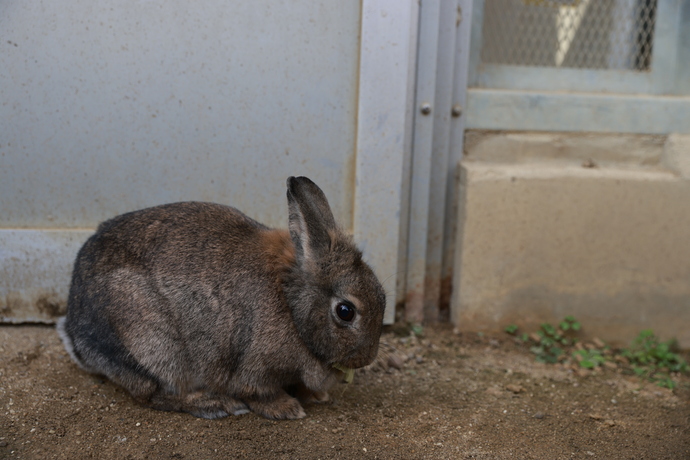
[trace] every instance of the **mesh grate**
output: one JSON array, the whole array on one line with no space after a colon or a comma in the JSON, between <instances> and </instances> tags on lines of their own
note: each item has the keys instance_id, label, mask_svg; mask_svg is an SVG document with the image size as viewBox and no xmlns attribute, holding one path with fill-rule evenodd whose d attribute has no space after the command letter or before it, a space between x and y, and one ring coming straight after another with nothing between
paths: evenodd
<instances>
[{"instance_id":1,"label":"mesh grate","mask_svg":"<svg viewBox=\"0 0 690 460\"><path fill-rule=\"evenodd\" d=\"M485 0L481 58L484 63L532 66L650 71L656 6L656 0Z\"/></svg>"}]
</instances>

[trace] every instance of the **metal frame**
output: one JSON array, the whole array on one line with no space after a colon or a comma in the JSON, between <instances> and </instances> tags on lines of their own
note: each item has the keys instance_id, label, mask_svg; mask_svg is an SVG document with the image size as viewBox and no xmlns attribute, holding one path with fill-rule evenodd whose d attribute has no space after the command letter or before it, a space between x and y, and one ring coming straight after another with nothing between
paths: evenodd
<instances>
[{"instance_id":1,"label":"metal frame","mask_svg":"<svg viewBox=\"0 0 690 460\"><path fill-rule=\"evenodd\" d=\"M682 0L667 0L658 2L651 72L618 71L514 66L484 64L480 62L484 0L474 0L472 22L467 129L612 132L660 134L672 133L690 133L690 98L679 95L690 94L690 68L687 64L690 59L690 48L684 45L690 42L690 3Z\"/></svg>"},{"instance_id":2,"label":"metal frame","mask_svg":"<svg viewBox=\"0 0 690 460\"><path fill-rule=\"evenodd\" d=\"M424 300L426 273L429 227L432 157L432 148L434 137L434 129L437 61L439 37L439 23L441 8L441 0L429 0L421 3L420 12L415 107L414 130L410 203L406 290L406 321L413 323L421 323L425 318L425 304Z\"/></svg>"},{"instance_id":3,"label":"metal frame","mask_svg":"<svg viewBox=\"0 0 690 460\"><path fill-rule=\"evenodd\" d=\"M468 89L471 53L471 41L473 10L473 0L459 0L459 9L460 21L456 35L453 89L453 107L460 112L459 116L455 117L451 125L449 153L445 179L447 200L445 204L444 223L443 255L441 277L443 294L447 297L451 290L451 282L454 265L456 248L457 224L459 208L459 163L463 156L464 146L464 136L467 125L468 117L467 103L469 94ZM441 302L450 302L452 299L442 297Z\"/></svg>"},{"instance_id":4,"label":"metal frame","mask_svg":"<svg viewBox=\"0 0 690 460\"><path fill-rule=\"evenodd\" d=\"M468 94L467 115L467 129L585 132L635 133L642 134L667 134L671 133L690 134L690 97L655 97L636 95L619 96L615 95L591 93L554 93L475 89L470 89Z\"/></svg>"},{"instance_id":5,"label":"metal frame","mask_svg":"<svg viewBox=\"0 0 690 460\"><path fill-rule=\"evenodd\" d=\"M418 6L415 0L362 0L359 88L357 130L355 188L353 225L355 239L363 250L365 256L381 279L388 294L388 302L384 320L385 325L395 321L395 293L398 285L399 271L399 248L406 226L403 216L408 183L405 176L410 118L408 99L413 88L414 56Z\"/></svg>"},{"instance_id":6,"label":"metal frame","mask_svg":"<svg viewBox=\"0 0 690 460\"><path fill-rule=\"evenodd\" d=\"M408 263L403 290L406 302L405 319L411 323L433 322L439 319L439 302L449 302L445 283L451 280L455 253L459 199L458 164L462 157L465 129L649 133L690 132L690 97L662 95L690 91L690 47L683 44L690 44L690 2L672 0L658 4L652 72L616 71L491 65L479 64L483 15L483 0L425 0L420 3L420 14L416 81L414 101L413 148L410 164L409 232L400 240L406 250L400 253L400 261Z\"/></svg>"},{"instance_id":7,"label":"metal frame","mask_svg":"<svg viewBox=\"0 0 690 460\"><path fill-rule=\"evenodd\" d=\"M535 91L570 91L589 92L663 94L673 93L675 83L676 61L676 51L679 46L681 0L669 0L658 2L651 70L647 72L612 70L600 70L506 65L482 63L480 59L484 10L484 0L475 0L475 14L473 18L473 48L471 65L474 70L470 83L471 87Z\"/></svg>"},{"instance_id":8,"label":"metal frame","mask_svg":"<svg viewBox=\"0 0 690 460\"><path fill-rule=\"evenodd\" d=\"M449 280L453 261L452 253L454 248L457 189L457 166L462 154L465 119L463 108L465 104L468 77L470 21L473 0L429 0L421 3L418 49L413 152L410 186L411 190L407 252L407 262L405 319L410 323L433 322L440 320L439 303L449 301L442 295L444 280Z\"/></svg>"}]
</instances>

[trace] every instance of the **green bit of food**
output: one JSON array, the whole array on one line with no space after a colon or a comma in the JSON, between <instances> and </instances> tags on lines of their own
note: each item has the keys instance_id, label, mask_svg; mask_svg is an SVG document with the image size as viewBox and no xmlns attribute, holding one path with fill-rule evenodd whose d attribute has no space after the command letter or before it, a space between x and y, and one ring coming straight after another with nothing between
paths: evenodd
<instances>
[{"instance_id":1,"label":"green bit of food","mask_svg":"<svg viewBox=\"0 0 690 460\"><path fill-rule=\"evenodd\" d=\"M344 378L344 382L348 384L352 382L354 378L354 373L355 369L349 368L340 364L336 363L332 367L344 373L345 374Z\"/></svg>"}]
</instances>

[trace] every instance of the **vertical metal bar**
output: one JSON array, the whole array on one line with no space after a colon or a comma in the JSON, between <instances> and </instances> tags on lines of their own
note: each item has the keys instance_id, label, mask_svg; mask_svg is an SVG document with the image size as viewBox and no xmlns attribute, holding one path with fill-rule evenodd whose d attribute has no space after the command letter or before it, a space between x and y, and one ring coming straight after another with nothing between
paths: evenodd
<instances>
[{"instance_id":1,"label":"vertical metal bar","mask_svg":"<svg viewBox=\"0 0 690 460\"><path fill-rule=\"evenodd\" d=\"M462 20L459 28L464 32L458 34L458 37L464 40L464 44L469 47L464 51L468 53L468 63L466 64L468 75L467 79L468 83L466 86L481 86L479 79L479 70L483 37L484 6L486 0L461 0ZM470 27L465 31L464 26Z\"/></svg>"},{"instance_id":2,"label":"vertical metal bar","mask_svg":"<svg viewBox=\"0 0 690 460\"><path fill-rule=\"evenodd\" d=\"M408 246L407 289L405 316L407 321L416 324L422 323L424 319L424 294L429 214L429 203L434 112L435 92L440 10L440 0L423 0L420 5L420 25L419 30L414 129L412 148L412 172L410 186L410 212Z\"/></svg>"},{"instance_id":3,"label":"vertical metal bar","mask_svg":"<svg viewBox=\"0 0 690 460\"><path fill-rule=\"evenodd\" d=\"M680 16L680 32L678 42L678 54L676 60L678 64L676 71L676 79L674 87L674 94L683 95L690 95L690 2L684 2L682 8Z\"/></svg>"},{"instance_id":4,"label":"vertical metal bar","mask_svg":"<svg viewBox=\"0 0 690 460\"><path fill-rule=\"evenodd\" d=\"M384 323L391 324L395 318L394 295L397 283L398 249L401 225L400 221L404 178L406 112L407 97L409 93L409 67L414 64L411 51L410 33L414 25L416 1L410 0L404 2L389 0L362 0L360 60L355 178L355 194L353 222L355 239L362 248L365 257L382 280L387 293L389 293Z\"/></svg>"},{"instance_id":5,"label":"vertical metal bar","mask_svg":"<svg viewBox=\"0 0 690 460\"><path fill-rule=\"evenodd\" d=\"M419 30L419 2L413 2L412 17L410 21L409 48L408 87L405 115L405 132L403 170L402 200L400 219L400 239L398 249L398 264L396 290L396 311L398 305L404 305L407 293L406 286L407 262L409 234L410 199L410 187L412 164L412 149L415 103L415 86L418 36Z\"/></svg>"},{"instance_id":6,"label":"vertical metal bar","mask_svg":"<svg viewBox=\"0 0 690 460\"><path fill-rule=\"evenodd\" d=\"M442 307L449 305L451 301L453 266L455 259L455 244L458 231L457 225L459 200L463 199L459 195L459 163L463 156L464 134L467 115L466 111L467 89L471 81L472 65L478 65L479 59L479 48L481 44L481 22L477 25L475 21L482 21L482 11L476 12L476 6L483 10L483 4L474 0L459 0L459 21L455 44L456 48L453 93L453 109L456 115L451 121L450 146L447 168L446 187L446 201L442 272L442 283L440 303Z\"/></svg>"},{"instance_id":7,"label":"vertical metal bar","mask_svg":"<svg viewBox=\"0 0 690 460\"><path fill-rule=\"evenodd\" d=\"M653 42L651 70L653 85L655 94L672 94L674 90L676 73L679 41L681 36L680 27L682 17L681 0L657 1L657 6Z\"/></svg>"},{"instance_id":8,"label":"vertical metal bar","mask_svg":"<svg viewBox=\"0 0 690 460\"><path fill-rule=\"evenodd\" d=\"M458 0L441 0L436 71L435 106L433 125L433 132L427 244L426 271L424 294L424 318L426 323L433 323L440 320L439 302L441 286L441 269L443 257L444 219L446 209L446 182L450 142L450 128L452 113L453 77L456 48L456 32L459 22Z\"/></svg>"}]
</instances>

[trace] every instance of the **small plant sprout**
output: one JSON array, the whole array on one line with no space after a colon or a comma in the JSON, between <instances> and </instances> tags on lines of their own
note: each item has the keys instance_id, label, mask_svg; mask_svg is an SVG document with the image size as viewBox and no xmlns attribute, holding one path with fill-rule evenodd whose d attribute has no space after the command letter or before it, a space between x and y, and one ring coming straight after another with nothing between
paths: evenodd
<instances>
[{"instance_id":1,"label":"small plant sprout","mask_svg":"<svg viewBox=\"0 0 690 460\"><path fill-rule=\"evenodd\" d=\"M601 351L597 349L580 349L582 350L577 350L572 353L573 358L579 363L580 367L587 369L592 369L597 367L603 365L606 360Z\"/></svg>"},{"instance_id":2,"label":"small plant sprout","mask_svg":"<svg viewBox=\"0 0 690 460\"><path fill-rule=\"evenodd\" d=\"M652 330L644 330L634 340L631 347L623 350L621 354L631 362L633 373L656 383L660 386L673 389L676 385L671 377L670 373L686 373L690 371L688 364L682 357L675 352L677 345L675 340L670 340L662 343L655 335Z\"/></svg>"},{"instance_id":3,"label":"small plant sprout","mask_svg":"<svg viewBox=\"0 0 690 460\"><path fill-rule=\"evenodd\" d=\"M504 328L505 332L520 338L525 343L530 342L530 351L536 356L536 361L546 363L562 363L574 370L578 368L583 369L594 370L606 367L629 373L653 382L665 388L674 389L677 385L674 379L678 374L690 372L690 366L676 351L677 345L675 339L664 342L660 341L651 330L644 330L634 340L630 348L621 350L613 350L604 342L596 337L586 342L578 342L577 334L581 329L581 324L572 316L566 316L556 327L548 323L542 323L538 331L530 333L524 332L518 335L519 327L512 323Z\"/></svg>"},{"instance_id":4,"label":"small plant sprout","mask_svg":"<svg viewBox=\"0 0 690 460\"><path fill-rule=\"evenodd\" d=\"M504 328L504 331L509 334L514 335L516 334L518 330L518 326L514 324L510 324Z\"/></svg>"},{"instance_id":5,"label":"small plant sprout","mask_svg":"<svg viewBox=\"0 0 690 460\"><path fill-rule=\"evenodd\" d=\"M419 337L423 337L424 335L424 331L423 326L419 325L420 324L416 324L411 326L411 330L414 334L415 336Z\"/></svg>"},{"instance_id":6,"label":"small plant sprout","mask_svg":"<svg viewBox=\"0 0 690 460\"><path fill-rule=\"evenodd\" d=\"M571 330L576 332L580 330L581 326L579 322L575 320L574 317L569 315L564 318L559 324L560 329L565 332Z\"/></svg>"}]
</instances>

